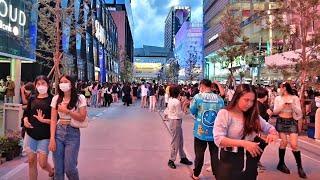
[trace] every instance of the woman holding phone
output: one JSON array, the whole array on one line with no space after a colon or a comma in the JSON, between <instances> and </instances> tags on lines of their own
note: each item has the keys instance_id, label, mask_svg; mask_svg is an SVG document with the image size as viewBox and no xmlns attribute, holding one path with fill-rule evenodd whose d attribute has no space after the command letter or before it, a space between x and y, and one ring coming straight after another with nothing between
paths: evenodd
<instances>
[{"instance_id":1,"label":"woman holding phone","mask_svg":"<svg viewBox=\"0 0 320 180\"><path fill-rule=\"evenodd\" d=\"M294 95L294 91L288 82L283 82L279 87L278 91L280 95L275 98L274 105L274 109L273 114L278 116L276 123L276 129L279 133L281 140L279 150L279 162L277 168L280 171L287 174L290 174L290 171L285 164L284 160L286 149L288 143L287 139L287 135L289 135L291 148L297 164L298 169L298 173L301 178L305 178L307 177L302 167L301 154L298 148L298 122L302 117L302 113L301 108L300 101L298 97Z\"/></svg>"}]
</instances>

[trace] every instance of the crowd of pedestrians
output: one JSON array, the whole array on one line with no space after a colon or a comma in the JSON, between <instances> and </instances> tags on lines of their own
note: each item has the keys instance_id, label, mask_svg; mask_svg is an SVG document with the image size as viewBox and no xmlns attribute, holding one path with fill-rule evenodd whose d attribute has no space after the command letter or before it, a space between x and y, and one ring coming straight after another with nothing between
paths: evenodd
<instances>
[{"instance_id":1,"label":"crowd of pedestrians","mask_svg":"<svg viewBox=\"0 0 320 180\"><path fill-rule=\"evenodd\" d=\"M164 112L165 120L169 121L169 128L172 136L168 166L176 170L175 162L178 152L180 157L180 163L187 165L192 165L183 149L184 142L182 126L184 115L190 113L194 118L194 129L193 127L195 157L192 178L197 180L202 170L206 148L209 147L212 174L219 180L248 179L256 179L259 168L264 168L260 161L264 148L270 143L280 138L281 140L278 152L279 158L277 169L282 172L289 174L289 170L285 163L286 147L289 141L296 161L300 178L307 178L302 166L301 153L298 147L299 122L303 117L299 96L305 96L306 101L305 105L306 113L310 118L310 122L315 124L315 139L320 140L320 93L309 89L301 95L290 83L286 82L279 84L278 88L269 86L265 87L243 84L233 87L224 88L219 82L205 79L198 84L189 85L165 84L159 84L154 81L137 83L117 83L81 82L70 76L64 75L59 80L59 84L57 89L50 85L49 80L44 76L38 76L35 81L24 84L21 88L21 101L24 111L22 122L24 142L24 150L28 157L30 179L37 179L37 164L51 176L57 179L64 179L65 173L69 179L79 179L79 173L77 167L77 162L80 144L80 129L87 127L87 107L97 108L110 107L112 103L117 103L122 101L124 106L129 106L140 99L140 108L148 108L150 112ZM49 151L53 151L53 166L48 161ZM276 119L275 127L270 124L270 119Z\"/></svg>"},{"instance_id":2,"label":"crowd of pedestrians","mask_svg":"<svg viewBox=\"0 0 320 180\"><path fill-rule=\"evenodd\" d=\"M301 96L305 96L306 102L303 107L306 108L306 115L310 117L310 123L315 123L315 133L314 138L319 141L320 101L319 92L309 89L302 94L289 83L285 82L279 84L278 88L269 86L263 87L244 84L224 89L216 80L213 84L210 80L203 79L200 84L180 86L180 85L169 84L163 88L161 84L157 90L159 102L159 110L163 109L162 105L163 93L166 108L164 112L165 118L169 120L169 125L172 136L171 147L171 154L168 163L168 167L176 169L175 161L178 151L181 159L180 163L188 165L193 164L186 156L183 150L183 132L182 130L183 114L189 111L194 117L194 147L195 157L192 178L199 179L203 164L205 150L208 145L211 159L211 170L216 179L226 180L241 179L256 179L259 171L266 168L261 164L260 159L266 146L277 139L281 139L278 153L279 157L277 169L283 173L290 174L290 171L285 164L285 160L286 147L289 141L297 165L299 177L303 179L307 177L302 165L301 154L298 145L298 135L301 128L299 125L303 118L302 108L300 100ZM148 98L148 90L153 91L154 84L144 83L140 89L147 89L144 95ZM276 119L275 127L269 123L270 119ZM145 103L149 102L142 102L142 108ZM150 99L149 103L154 101Z\"/></svg>"}]
</instances>

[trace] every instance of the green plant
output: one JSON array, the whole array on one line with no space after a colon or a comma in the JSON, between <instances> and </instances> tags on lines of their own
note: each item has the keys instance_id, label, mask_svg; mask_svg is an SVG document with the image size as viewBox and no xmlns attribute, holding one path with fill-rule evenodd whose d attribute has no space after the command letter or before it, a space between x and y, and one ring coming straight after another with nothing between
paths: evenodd
<instances>
[{"instance_id":1,"label":"green plant","mask_svg":"<svg viewBox=\"0 0 320 180\"><path fill-rule=\"evenodd\" d=\"M1 137L0 138L0 154L3 154L8 152L9 150L9 146L8 148L9 144L9 141L7 137L3 136Z\"/></svg>"},{"instance_id":2,"label":"green plant","mask_svg":"<svg viewBox=\"0 0 320 180\"><path fill-rule=\"evenodd\" d=\"M7 156L13 154L13 156L18 156L20 153L21 147L19 144L21 139L20 134L18 131L7 131L5 135L5 136L0 137L0 154L3 156Z\"/></svg>"}]
</instances>

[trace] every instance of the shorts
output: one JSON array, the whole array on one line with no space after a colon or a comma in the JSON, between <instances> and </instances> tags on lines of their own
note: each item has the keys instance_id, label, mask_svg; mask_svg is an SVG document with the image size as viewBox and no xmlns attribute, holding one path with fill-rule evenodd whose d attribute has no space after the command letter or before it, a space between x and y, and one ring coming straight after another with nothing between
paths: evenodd
<instances>
[{"instance_id":1,"label":"shorts","mask_svg":"<svg viewBox=\"0 0 320 180\"><path fill-rule=\"evenodd\" d=\"M276 121L276 129L278 132L285 133L298 133L298 121L297 121L292 118L284 118L278 117Z\"/></svg>"},{"instance_id":2,"label":"shorts","mask_svg":"<svg viewBox=\"0 0 320 180\"><path fill-rule=\"evenodd\" d=\"M26 133L25 134L23 146L23 151L27 153L38 153L49 154L49 139L37 140L36 140L31 137Z\"/></svg>"}]
</instances>

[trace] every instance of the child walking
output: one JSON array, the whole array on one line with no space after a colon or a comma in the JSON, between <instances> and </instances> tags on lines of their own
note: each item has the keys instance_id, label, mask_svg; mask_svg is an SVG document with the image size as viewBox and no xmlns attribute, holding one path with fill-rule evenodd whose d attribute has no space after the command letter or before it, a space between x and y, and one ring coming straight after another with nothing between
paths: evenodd
<instances>
[{"instance_id":1,"label":"child walking","mask_svg":"<svg viewBox=\"0 0 320 180\"><path fill-rule=\"evenodd\" d=\"M181 107L181 103L179 99L180 90L178 87L174 86L170 88L170 97L168 101L168 105L164 113L169 119L170 125L170 130L172 135L170 159L169 158L168 166L173 169L176 169L176 166L174 162L176 158L178 151L181 159L180 163L187 165L192 165L192 162L188 160L185 153L183 149L183 137L182 124L182 120L183 112Z\"/></svg>"}]
</instances>

